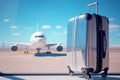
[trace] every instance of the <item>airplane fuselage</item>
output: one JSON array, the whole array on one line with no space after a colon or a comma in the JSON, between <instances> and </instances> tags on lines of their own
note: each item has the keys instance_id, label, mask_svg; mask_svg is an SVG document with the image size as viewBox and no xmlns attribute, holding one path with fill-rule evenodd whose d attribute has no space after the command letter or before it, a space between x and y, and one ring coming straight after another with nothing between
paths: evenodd
<instances>
[{"instance_id":1,"label":"airplane fuselage","mask_svg":"<svg viewBox=\"0 0 120 80\"><path fill-rule=\"evenodd\" d=\"M46 46L46 36L41 32L36 32L34 33L33 33L30 40L30 45L31 43L32 48L37 49L42 48Z\"/></svg>"}]
</instances>

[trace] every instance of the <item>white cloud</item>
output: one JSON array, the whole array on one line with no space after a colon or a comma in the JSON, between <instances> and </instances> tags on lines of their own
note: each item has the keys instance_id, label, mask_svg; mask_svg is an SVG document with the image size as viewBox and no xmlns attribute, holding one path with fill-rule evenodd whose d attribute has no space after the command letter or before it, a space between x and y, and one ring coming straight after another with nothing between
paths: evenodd
<instances>
[{"instance_id":1,"label":"white cloud","mask_svg":"<svg viewBox=\"0 0 120 80\"><path fill-rule=\"evenodd\" d=\"M7 19L7 18L2 21L6 22L10 22L10 19Z\"/></svg>"},{"instance_id":2,"label":"white cloud","mask_svg":"<svg viewBox=\"0 0 120 80\"><path fill-rule=\"evenodd\" d=\"M114 21L116 19L114 18L109 18L109 21Z\"/></svg>"},{"instance_id":3,"label":"white cloud","mask_svg":"<svg viewBox=\"0 0 120 80\"><path fill-rule=\"evenodd\" d=\"M25 27L24 29L28 30L32 30L34 28L32 27Z\"/></svg>"},{"instance_id":4,"label":"white cloud","mask_svg":"<svg viewBox=\"0 0 120 80\"><path fill-rule=\"evenodd\" d=\"M62 35L64 33L58 32L54 32L53 35Z\"/></svg>"},{"instance_id":5,"label":"white cloud","mask_svg":"<svg viewBox=\"0 0 120 80\"><path fill-rule=\"evenodd\" d=\"M20 36L20 33L14 33L11 35L16 36Z\"/></svg>"},{"instance_id":6,"label":"white cloud","mask_svg":"<svg viewBox=\"0 0 120 80\"><path fill-rule=\"evenodd\" d=\"M116 32L120 30L117 29L110 29L109 32Z\"/></svg>"},{"instance_id":7,"label":"white cloud","mask_svg":"<svg viewBox=\"0 0 120 80\"><path fill-rule=\"evenodd\" d=\"M14 25L9 27L12 29L17 29L18 27Z\"/></svg>"},{"instance_id":8,"label":"white cloud","mask_svg":"<svg viewBox=\"0 0 120 80\"><path fill-rule=\"evenodd\" d=\"M114 29L119 28L119 25L114 24L110 24L109 27L110 29Z\"/></svg>"},{"instance_id":9,"label":"white cloud","mask_svg":"<svg viewBox=\"0 0 120 80\"><path fill-rule=\"evenodd\" d=\"M55 29L61 29L63 27L59 25L55 27L57 28Z\"/></svg>"},{"instance_id":10,"label":"white cloud","mask_svg":"<svg viewBox=\"0 0 120 80\"><path fill-rule=\"evenodd\" d=\"M120 27L120 25L114 24L110 24L109 27L109 31L112 32L118 31L118 30Z\"/></svg>"},{"instance_id":11,"label":"white cloud","mask_svg":"<svg viewBox=\"0 0 120 80\"><path fill-rule=\"evenodd\" d=\"M44 25L43 24L42 29L50 29L52 27L49 25Z\"/></svg>"},{"instance_id":12,"label":"white cloud","mask_svg":"<svg viewBox=\"0 0 120 80\"><path fill-rule=\"evenodd\" d=\"M54 32L53 35L63 35L67 34L67 31L63 31L65 32Z\"/></svg>"},{"instance_id":13,"label":"white cloud","mask_svg":"<svg viewBox=\"0 0 120 80\"><path fill-rule=\"evenodd\" d=\"M62 32L65 34L67 34L67 31Z\"/></svg>"},{"instance_id":14,"label":"white cloud","mask_svg":"<svg viewBox=\"0 0 120 80\"><path fill-rule=\"evenodd\" d=\"M120 49L120 44L113 44L108 46L112 49Z\"/></svg>"}]
</instances>

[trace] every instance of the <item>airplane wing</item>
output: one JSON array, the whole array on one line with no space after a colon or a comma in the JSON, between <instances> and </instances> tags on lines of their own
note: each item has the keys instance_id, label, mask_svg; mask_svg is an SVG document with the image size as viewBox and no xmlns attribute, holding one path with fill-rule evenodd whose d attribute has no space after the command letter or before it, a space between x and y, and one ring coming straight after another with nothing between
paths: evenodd
<instances>
[{"instance_id":1,"label":"airplane wing","mask_svg":"<svg viewBox=\"0 0 120 80\"><path fill-rule=\"evenodd\" d=\"M46 47L51 47L56 45L58 44L47 44Z\"/></svg>"},{"instance_id":2,"label":"airplane wing","mask_svg":"<svg viewBox=\"0 0 120 80\"><path fill-rule=\"evenodd\" d=\"M10 45L19 46L24 46L29 47L31 45L29 43L25 43L13 42L0 42L0 44L5 45L12 44Z\"/></svg>"},{"instance_id":3,"label":"airplane wing","mask_svg":"<svg viewBox=\"0 0 120 80\"><path fill-rule=\"evenodd\" d=\"M46 44L46 48L47 47L57 46L64 45L64 43L54 43L52 44Z\"/></svg>"},{"instance_id":4,"label":"airplane wing","mask_svg":"<svg viewBox=\"0 0 120 80\"><path fill-rule=\"evenodd\" d=\"M49 51L50 47L55 46L56 46L56 50L58 51L62 51L63 49L63 48L62 44L64 43L60 43L56 44L47 44L46 46L48 49Z\"/></svg>"},{"instance_id":5,"label":"airplane wing","mask_svg":"<svg viewBox=\"0 0 120 80\"><path fill-rule=\"evenodd\" d=\"M6 46L6 45L11 47L11 50L14 51L18 50L18 46L20 48L26 48L27 49L31 47L29 43L24 43L12 42L0 42L1 45L2 43L2 46L3 50Z\"/></svg>"},{"instance_id":6,"label":"airplane wing","mask_svg":"<svg viewBox=\"0 0 120 80\"><path fill-rule=\"evenodd\" d=\"M14 45L21 46L26 47L26 48L30 47L30 44L28 43L17 43Z\"/></svg>"}]
</instances>

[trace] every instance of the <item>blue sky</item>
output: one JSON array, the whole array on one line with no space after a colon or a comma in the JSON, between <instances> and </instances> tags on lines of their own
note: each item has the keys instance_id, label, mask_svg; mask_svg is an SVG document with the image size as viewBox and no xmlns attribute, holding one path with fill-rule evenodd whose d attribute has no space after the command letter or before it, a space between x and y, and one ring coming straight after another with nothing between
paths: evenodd
<instances>
[{"instance_id":1,"label":"blue sky","mask_svg":"<svg viewBox=\"0 0 120 80\"><path fill-rule=\"evenodd\" d=\"M88 12L87 4L88 6L88 4L96 1L99 2L99 14L103 15L108 17L110 21L109 36L110 42L109 40L110 46L115 46L119 47L120 45L120 18L119 16L120 12L119 7L120 9L120 4L119 6L120 1L118 0L76 0L0 0L0 42L22 42L28 43L30 40L31 35L35 32L36 32L36 23L39 22L39 31L43 32L46 36L48 41L46 42L51 43L56 43L61 42L66 43L67 35L67 24L69 19L76 16L80 15L80 14ZM95 13L95 7L93 7L91 11Z\"/></svg>"}]
</instances>

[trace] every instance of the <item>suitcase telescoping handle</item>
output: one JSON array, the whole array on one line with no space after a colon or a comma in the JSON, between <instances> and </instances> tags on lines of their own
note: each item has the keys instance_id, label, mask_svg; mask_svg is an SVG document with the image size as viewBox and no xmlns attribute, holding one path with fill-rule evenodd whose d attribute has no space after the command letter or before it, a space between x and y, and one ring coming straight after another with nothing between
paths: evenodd
<instances>
[{"instance_id":1,"label":"suitcase telescoping handle","mask_svg":"<svg viewBox=\"0 0 120 80\"><path fill-rule=\"evenodd\" d=\"M88 4L88 9L90 14L90 7L95 6L96 6L96 14L98 14L98 2L93 2L95 3Z\"/></svg>"}]
</instances>

